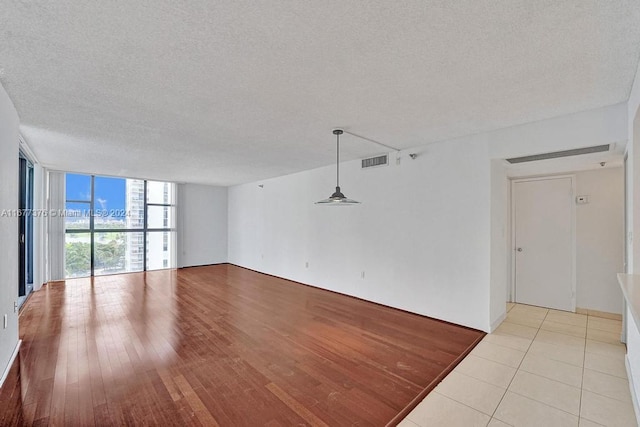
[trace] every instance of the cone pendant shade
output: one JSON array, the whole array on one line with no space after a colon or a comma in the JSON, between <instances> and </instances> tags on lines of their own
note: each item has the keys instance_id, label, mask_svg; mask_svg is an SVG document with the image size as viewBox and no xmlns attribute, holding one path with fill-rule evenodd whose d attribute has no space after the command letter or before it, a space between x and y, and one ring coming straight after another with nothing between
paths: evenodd
<instances>
[{"instance_id":1,"label":"cone pendant shade","mask_svg":"<svg viewBox=\"0 0 640 427\"><path fill-rule=\"evenodd\" d=\"M360 202L348 198L344 196L344 194L340 191L340 187L336 187L336 191L328 198L314 203L317 204L339 204L344 205L355 204L359 204Z\"/></svg>"},{"instance_id":2,"label":"cone pendant shade","mask_svg":"<svg viewBox=\"0 0 640 427\"><path fill-rule=\"evenodd\" d=\"M334 129L332 134L336 135L337 145L336 183L335 191L329 198L321 200L314 204L319 204L339 206L344 206L348 205L359 204L360 202L347 198L341 191L339 184L339 136L344 133L342 129Z\"/></svg>"}]
</instances>

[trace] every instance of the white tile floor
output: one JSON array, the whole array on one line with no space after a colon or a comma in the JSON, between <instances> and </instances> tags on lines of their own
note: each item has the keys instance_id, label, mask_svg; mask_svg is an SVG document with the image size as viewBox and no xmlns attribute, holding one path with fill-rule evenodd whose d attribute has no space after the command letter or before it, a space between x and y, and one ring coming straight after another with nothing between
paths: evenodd
<instances>
[{"instance_id":1,"label":"white tile floor","mask_svg":"<svg viewBox=\"0 0 640 427\"><path fill-rule=\"evenodd\" d=\"M621 321L522 305L508 304L507 318L494 333L487 335L477 346L399 425L403 427L467 426L614 426L618 427L637 426L624 364L625 348L620 342Z\"/></svg>"}]
</instances>

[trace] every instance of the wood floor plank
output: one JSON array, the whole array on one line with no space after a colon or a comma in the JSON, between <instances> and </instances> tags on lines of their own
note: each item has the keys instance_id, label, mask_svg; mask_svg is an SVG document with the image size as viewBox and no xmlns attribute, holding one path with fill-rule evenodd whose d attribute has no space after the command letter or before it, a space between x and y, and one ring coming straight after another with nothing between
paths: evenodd
<instances>
[{"instance_id":1,"label":"wood floor plank","mask_svg":"<svg viewBox=\"0 0 640 427\"><path fill-rule=\"evenodd\" d=\"M270 383L265 386L292 410L306 421L313 427L329 427L325 423L310 411L303 405L301 404L274 383Z\"/></svg>"},{"instance_id":2,"label":"wood floor plank","mask_svg":"<svg viewBox=\"0 0 640 427\"><path fill-rule=\"evenodd\" d=\"M213 266L78 279L52 283L30 296L20 313L20 336L24 343L0 393L0 425L97 425L287 426L292 425L331 426L349 425L384 426L445 373L483 336L481 332L228 265Z\"/></svg>"},{"instance_id":3,"label":"wood floor plank","mask_svg":"<svg viewBox=\"0 0 640 427\"><path fill-rule=\"evenodd\" d=\"M204 425L214 427L220 426L200 399L184 376L180 375L173 379L189 405L194 411L196 416Z\"/></svg>"}]
</instances>

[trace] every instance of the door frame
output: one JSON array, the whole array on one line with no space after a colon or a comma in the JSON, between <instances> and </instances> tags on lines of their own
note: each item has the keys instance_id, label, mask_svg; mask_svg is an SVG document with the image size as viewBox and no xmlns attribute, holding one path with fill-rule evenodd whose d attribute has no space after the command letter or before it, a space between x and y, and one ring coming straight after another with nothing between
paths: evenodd
<instances>
[{"instance_id":1,"label":"door frame","mask_svg":"<svg viewBox=\"0 0 640 427\"><path fill-rule=\"evenodd\" d=\"M627 145L623 159L623 174L624 178L623 182L624 190L624 258L624 274L630 274L630 255L632 252L629 247L630 242L629 240L630 234L629 213L628 209L630 201L629 192L630 191L629 184L631 171L628 164L629 150L629 145ZM622 343L627 344L627 305L626 298L622 297L622 327L620 339Z\"/></svg>"},{"instance_id":2,"label":"door frame","mask_svg":"<svg viewBox=\"0 0 640 427\"><path fill-rule=\"evenodd\" d=\"M571 194L572 198L571 209L571 247L572 251L571 258L571 279L572 295L571 302L572 312L576 313L576 302L577 298L576 281L576 207L575 199L576 193L576 174L558 174L556 175L541 175L529 177L517 177L509 178L509 217L510 225L509 229L510 233L510 247L508 260L510 264L511 276L511 282L509 288L511 302L515 302L516 296L516 233L515 210L515 183L547 180L554 179L569 178L571 182Z\"/></svg>"}]
</instances>

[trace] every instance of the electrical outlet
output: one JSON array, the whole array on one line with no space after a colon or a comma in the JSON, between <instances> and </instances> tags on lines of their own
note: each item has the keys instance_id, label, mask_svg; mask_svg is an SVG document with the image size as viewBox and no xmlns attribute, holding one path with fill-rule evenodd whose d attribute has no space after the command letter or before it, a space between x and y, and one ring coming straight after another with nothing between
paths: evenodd
<instances>
[{"instance_id":1,"label":"electrical outlet","mask_svg":"<svg viewBox=\"0 0 640 427\"><path fill-rule=\"evenodd\" d=\"M576 203L579 204L588 204L589 202L589 196L587 195L580 195L576 197Z\"/></svg>"},{"instance_id":2,"label":"electrical outlet","mask_svg":"<svg viewBox=\"0 0 640 427\"><path fill-rule=\"evenodd\" d=\"M309 261L305 262L305 267L308 268L309 268L309 262L307 262Z\"/></svg>"}]
</instances>

